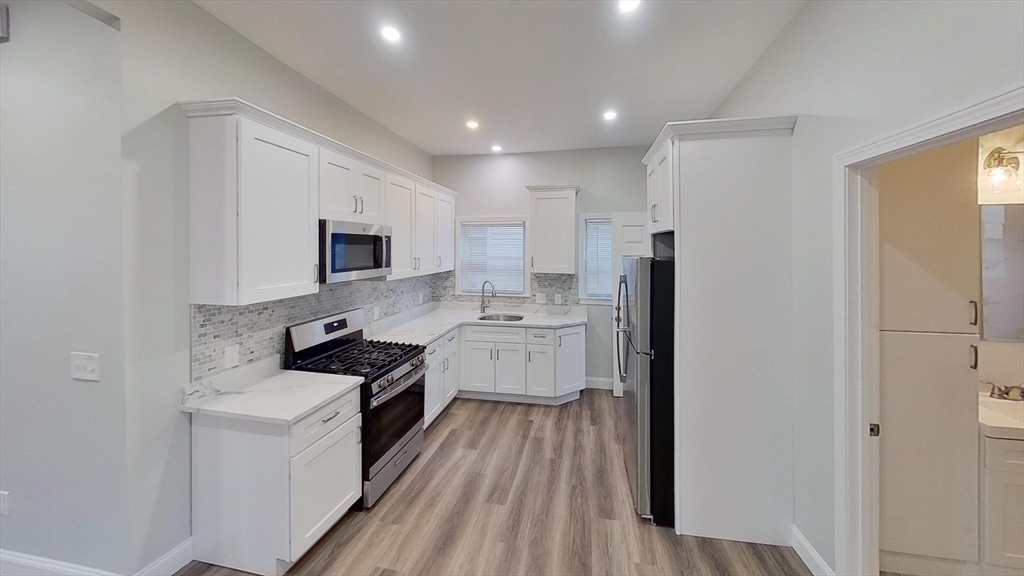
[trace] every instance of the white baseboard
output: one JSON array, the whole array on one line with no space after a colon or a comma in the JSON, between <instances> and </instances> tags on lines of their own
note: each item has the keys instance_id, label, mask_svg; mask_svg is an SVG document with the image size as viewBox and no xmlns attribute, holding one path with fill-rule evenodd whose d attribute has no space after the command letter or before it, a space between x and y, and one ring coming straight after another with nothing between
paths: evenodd
<instances>
[{"instance_id":1,"label":"white baseboard","mask_svg":"<svg viewBox=\"0 0 1024 576\"><path fill-rule=\"evenodd\" d=\"M0 575L5 576L117 576L114 573L76 564L34 555L2 549L0 549Z\"/></svg>"},{"instance_id":2,"label":"white baseboard","mask_svg":"<svg viewBox=\"0 0 1024 576\"><path fill-rule=\"evenodd\" d=\"M193 543L190 537L174 548L139 571L136 576L170 576L174 574L179 570L187 565L194 559L193 550Z\"/></svg>"},{"instance_id":3,"label":"white baseboard","mask_svg":"<svg viewBox=\"0 0 1024 576\"><path fill-rule=\"evenodd\" d=\"M613 390L613 378L591 377L587 376L585 383L585 388L590 389Z\"/></svg>"},{"instance_id":4,"label":"white baseboard","mask_svg":"<svg viewBox=\"0 0 1024 576\"><path fill-rule=\"evenodd\" d=\"M794 525L792 529L792 546L801 559L814 576L834 576L835 574L832 568L826 563L822 557L813 547L796 526Z\"/></svg>"},{"instance_id":5,"label":"white baseboard","mask_svg":"<svg viewBox=\"0 0 1024 576\"><path fill-rule=\"evenodd\" d=\"M5 576L117 576L116 573L44 557L2 549L0 549L0 575ZM189 538L138 572L138 576L171 576L193 560L193 550L192 539Z\"/></svg>"}]
</instances>

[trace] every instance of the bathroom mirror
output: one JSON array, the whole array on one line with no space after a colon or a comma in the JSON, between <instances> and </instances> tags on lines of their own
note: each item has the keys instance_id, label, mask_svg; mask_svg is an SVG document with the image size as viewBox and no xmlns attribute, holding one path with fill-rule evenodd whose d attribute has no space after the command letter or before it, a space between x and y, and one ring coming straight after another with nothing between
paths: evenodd
<instances>
[{"instance_id":1,"label":"bathroom mirror","mask_svg":"<svg viewBox=\"0 0 1024 576\"><path fill-rule=\"evenodd\" d=\"M1024 342L1024 204L981 205L982 235L982 295L983 299L982 336L985 341L1012 342Z\"/></svg>"}]
</instances>

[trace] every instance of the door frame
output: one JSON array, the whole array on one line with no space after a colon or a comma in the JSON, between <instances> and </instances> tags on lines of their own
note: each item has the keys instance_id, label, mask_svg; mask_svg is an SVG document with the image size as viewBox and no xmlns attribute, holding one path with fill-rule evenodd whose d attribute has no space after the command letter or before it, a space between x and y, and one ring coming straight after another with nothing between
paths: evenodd
<instances>
[{"instance_id":1,"label":"door frame","mask_svg":"<svg viewBox=\"0 0 1024 576\"><path fill-rule=\"evenodd\" d=\"M835 155L833 161L833 244L834 450L835 574L879 574L879 482L878 441L871 442L867 432L869 423L878 422L879 400L879 238L877 193L874 170L879 164L966 138L974 137L1024 123L1024 86L1018 86L889 135L869 144Z\"/></svg>"}]
</instances>

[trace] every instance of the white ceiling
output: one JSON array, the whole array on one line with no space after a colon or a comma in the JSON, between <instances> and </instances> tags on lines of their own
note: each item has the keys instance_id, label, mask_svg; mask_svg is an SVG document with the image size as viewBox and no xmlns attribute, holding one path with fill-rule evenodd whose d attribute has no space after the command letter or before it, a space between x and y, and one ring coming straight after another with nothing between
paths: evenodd
<instances>
[{"instance_id":1,"label":"white ceiling","mask_svg":"<svg viewBox=\"0 0 1024 576\"><path fill-rule=\"evenodd\" d=\"M704 1L643 1L634 13L620 14L617 1L420 1L390 2L282 0L196 0L199 5L274 56L372 118L433 155L489 153L491 144L500 143L506 153L651 144L665 121L707 118L800 9L804 0ZM384 40L379 30L388 24L401 30L402 38L396 45ZM616 109L619 118L607 123L601 116L606 109ZM472 132L464 125L469 118L479 120L480 127Z\"/></svg>"}]
</instances>

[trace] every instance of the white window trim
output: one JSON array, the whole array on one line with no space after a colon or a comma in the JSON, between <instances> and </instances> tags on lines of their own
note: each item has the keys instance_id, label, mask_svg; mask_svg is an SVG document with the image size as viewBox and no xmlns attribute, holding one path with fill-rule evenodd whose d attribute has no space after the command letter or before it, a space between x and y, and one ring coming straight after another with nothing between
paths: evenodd
<instances>
[{"instance_id":1,"label":"white window trim","mask_svg":"<svg viewBox=\"0 0 1024 576\"><path fill-rule=\"evenodd\" d=\"M533 272L531 264L530 243L530 237L531 231L529 217L524 215L508 215L504 216L468 216L456 219L455 283L454 294L458 296L480 296L480 292L461 292L461 277L462 227L463 223L523 223L525 228L524 235L524 286L525 292L521 294L500 294L499 297L516 298L532 298L532 276Z\"/></svg>"},{"instance_id":2,"label":"white window trim","mask_svg":"<svg viewBox=\"0 0 1024 576\"><path fill-rule=\"evenodd\" d=\"M579 217L577 229L578 242L577 259L579 301L581 305L602 306L612 306L614 295L606 299L589 297L586 288L586 220L607 219L612 221L613 230L616 219L616 214L610 213L581 213ZM613 245L613 254L616 249Z\"/></svg>"}]
</instances>

